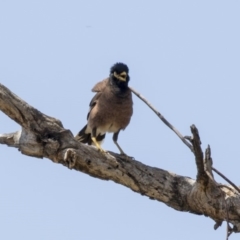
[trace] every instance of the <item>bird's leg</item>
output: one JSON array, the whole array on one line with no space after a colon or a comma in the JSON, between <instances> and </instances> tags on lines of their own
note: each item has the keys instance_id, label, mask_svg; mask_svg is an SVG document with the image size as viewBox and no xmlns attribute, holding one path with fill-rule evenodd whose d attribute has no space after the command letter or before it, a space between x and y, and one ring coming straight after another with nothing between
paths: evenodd
<instances>
[{"instance_id":1,"label":"bird's leg","mask_svg":"<svg viewBox=\"0 0 240 240\"><path fill-rule=\"evenodd\" d=\"M103 153L108 153L103 149L102 148L96 139L96 128L97 127L93 128L92 133L92 137L91 138L93 142L99 151Z\"/></svg>"},{"instance_id":2,"label":"bird's leg","mask_svg":"<svg viewBox=\"0 0 240 240\"><path fill-rule=\"evenodd\" d=\"M119 150L121 154L127 156L122 149L118 143L117 144L118 135L120 131L119 129L119 131L113 134L113 140L115 144Z\"/></svg>"},{"instance_id":3,"label":"bird's leg","mask_svg":"<svg viewBox=\"0 0 240 240\"><path fill-rule=\"evenodd\" d=\"M117 144L118 135L120 131L119 129L119 131L113 134L113 140L115 144L119 150L121 155L123 155L126 160L134 160L134 158L129 156L126 154L124 152L118 143Z\"/></svg>"},{"instance_id":4,"label":"bird's leg","mask_svg":"<svg viewBox=\"0 0 240 240\"><path fill-rule=\"evenodd\" d=\"M95 137L93 137L91 138L93 142L99 151L103 153L108 153L103 149L102 148L97 141Z\"/></svg>"}]
</instances>

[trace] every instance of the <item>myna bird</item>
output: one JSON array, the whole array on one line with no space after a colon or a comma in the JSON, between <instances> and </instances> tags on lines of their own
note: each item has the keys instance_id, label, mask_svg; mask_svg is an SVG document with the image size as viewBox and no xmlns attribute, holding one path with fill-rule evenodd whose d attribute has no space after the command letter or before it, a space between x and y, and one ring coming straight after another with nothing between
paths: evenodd
<instances>
[{"instance_id":1,"label":"myna bird","mask_svg":"<svg viewBox=\"0 0 240 240\"><path fill-rule=\"evenodd\" d=\"M98 150L104 153L107 152L100 147L101 142L105 137L106 132L113 132L113 140L120 152L122 154L126 155L121 148L117 142L118 137L120 130L124 130L126 128L130 121L133 111L132 104L133 106L131 90L128 87L128 83L130 79L129 74L129 70L126 64L121 63L117 63L112 66L110 70L110 74L108 78L96 84L92 90L93 92L97 92L93 98L90 103L90 109L87 116L88 121L86 126L76 135L75 139L80 142L84 143L88 143L90 145L94 143Z\"/></svg>"}]
</instances>

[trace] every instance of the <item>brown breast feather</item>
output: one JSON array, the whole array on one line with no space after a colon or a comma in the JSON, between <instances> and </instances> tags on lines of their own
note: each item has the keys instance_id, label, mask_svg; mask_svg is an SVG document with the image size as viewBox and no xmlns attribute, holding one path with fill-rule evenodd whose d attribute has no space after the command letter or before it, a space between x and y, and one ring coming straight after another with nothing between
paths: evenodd
<instances>
[{"instance_id":1,"label":"brown breast feather","mask_svg":"<svg viewBox=\"0 0 240 240\"><path fill-rule=\"evenodd\" d=\"M109 132L115 132L121 129L125 129L129 123L133 112L132 107L132 96L129 88L123 95L118 95L114 92L112 90L110 86L108 86L108 79L104 79L104 80L96 84L92 90L97 93L93 98L90 104L90 110L88 114L88 123L90 128L96 127L102 129L103 132L111 131Z\"/></svg>"}]
</instances>

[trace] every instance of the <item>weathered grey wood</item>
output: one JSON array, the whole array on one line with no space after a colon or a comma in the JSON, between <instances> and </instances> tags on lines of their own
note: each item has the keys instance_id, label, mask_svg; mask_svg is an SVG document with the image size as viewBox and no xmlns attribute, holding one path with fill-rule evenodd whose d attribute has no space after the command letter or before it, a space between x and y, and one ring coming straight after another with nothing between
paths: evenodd
<instances>
[{"instance_id":1,"label":"weathered grey wood","mask_svg":"<svg viewBox=\"0 0 240 240\"><path fill-rule=\"evenodd\" d=\"M22 130L14 133L0 135L0 143L5 144L9 146L18 148L23 154L40 158L44 157L50 159L54 162L85 173L97 178L105 180L111 180L117 183L125 186L140 194L147 196L151 199L157 200L179 211L183 211L210 217L217 222L216 228L226 219L235 226L233 232L240 232L240 196L233 187L219 185L204 172L204 166L201 162L201 154L196 157L198 181L163 170L145 165L138 161L126 159L115 153L104 155L97 151L95 147L81 144L75 140L70 130L64 129L60 121L56 119L43 114L23 101L4 86L0 84L0 109L8 116L21 125ZM197 153L201 153L199 137L197 149Z\"/></svg>"}]
</instances>

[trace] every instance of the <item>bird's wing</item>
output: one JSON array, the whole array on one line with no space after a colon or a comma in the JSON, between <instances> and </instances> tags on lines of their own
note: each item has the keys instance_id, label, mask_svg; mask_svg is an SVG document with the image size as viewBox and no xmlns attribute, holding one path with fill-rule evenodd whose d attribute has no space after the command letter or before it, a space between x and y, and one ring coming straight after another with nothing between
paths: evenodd
<instances>
[{"instance_id":1,"label":"bird's wing","mask_svg":"<svg viewBox=\"0 0 240 240\"><path fill-rule=\"evenodd\" d=\"M89 105L90 107L87 117L87 121L88 120L90 113L96 104L101 94L101 93L106 86L107 84L108 78L105 79L99 82L93 87L92 92L97 92L93 98L92 99Z\"/></svg>"},{"instance_id":2,"label":"bird's wing","mask_svg":"<svg viewBox=\"0 0 240 240\"><path fill-rule=\"evenodd\" d=\"M107 77L106 79L105 79L100 82L99 82L93 87L92 92L101 92L106 86L108 79Z\"/></svg>"},{"instance_id":3,"label":"bird's wing","mask_svg":"<svg viewBox=\"0 0 240 240\"><path fill-rule=\"evenodd\" d=\"M101 95L101 92L97 92L93 98L92 99L89 105L90 107L89 111L87 115L87 120L88 120L90 113L94 107L97 103L98 100Z\"/></svg>"}]
</instances>

